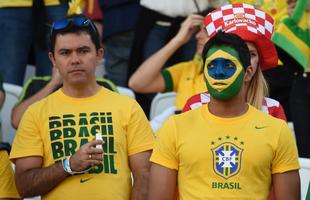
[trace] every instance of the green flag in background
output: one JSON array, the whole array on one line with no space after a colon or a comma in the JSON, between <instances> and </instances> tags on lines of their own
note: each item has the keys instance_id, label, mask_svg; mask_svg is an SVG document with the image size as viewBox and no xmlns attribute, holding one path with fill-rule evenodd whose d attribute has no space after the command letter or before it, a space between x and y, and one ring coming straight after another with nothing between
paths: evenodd
<instances>
[{"instance_id":1,"label":"green flag in background","mask_svg":"<svg viewBox=\"0 0 310 200\"><path fill-rule=\"evenodd\" d=\"M310 66L309 62L310 56L310 43L309 14L309 10L307 10L307 0L298 0L294 9L291 15L283 20L274 34L272 40L277 46L281 48L285 51L297 61L306 71L310 71Z\"/></svg>"}]
</instances>

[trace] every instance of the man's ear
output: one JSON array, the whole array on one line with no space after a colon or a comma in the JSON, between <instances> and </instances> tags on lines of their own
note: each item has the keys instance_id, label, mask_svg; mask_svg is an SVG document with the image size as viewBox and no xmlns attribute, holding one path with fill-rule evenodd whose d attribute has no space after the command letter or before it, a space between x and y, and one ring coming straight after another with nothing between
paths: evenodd
<instances>
[{"instance_id":1,"label":"man's ear","mask_svg":"<svg viewBox=\"0 0 310 200\"><path fill-rule=\"evenodd\" d=\"M100 63L104 56L104 49L103 48L99 48L97 52L98 63Z\"/></svg>"},{"instance_id":2,"label":"man's ear","mask_svg":"<svg viewBox=\"0 0 310 200\"><path fill-rule=\"evenodd\" d=\"M53 54L54 53L50 52L49 51L48 56L54 67L56 64L55 59Z\"/></svg>"},{"instance_id":3,"label":"man's ear","mask_svg":"<svg viewBox=\"0 0 310 200\"><path fill-rule=\"evenodd\" d=\"M248 66L245 72L244 82L245 80L245 82L249 82L253 77L256 71L256 67L254 67L251 65L249 66Z\"/></svg>"}]
</instances>

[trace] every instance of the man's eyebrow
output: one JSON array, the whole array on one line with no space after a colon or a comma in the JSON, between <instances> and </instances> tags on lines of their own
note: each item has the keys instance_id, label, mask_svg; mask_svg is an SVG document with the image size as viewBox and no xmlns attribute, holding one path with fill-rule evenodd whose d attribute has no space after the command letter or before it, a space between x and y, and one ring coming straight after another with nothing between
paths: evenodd
<instances>
[{"instance_id":1,"label":"man's eyebrow","mask_svg":"<svg viewBox=\"0 0 310 200\"><path fill-rule=\"evenodd\" d=\"M80 46L82 47L78 47L77 50L84 49L90 49L90 47L88 46Z\"/></svg>"},{"instance_id":2,"label":"man's eyebrow","mask_svg":"<svg viewBox=\"0 0 310 200\"><path fill-rule=\"evenodd\" d=\"M67 51L71 51L71 49L67 48L62 48L58 50L58 52Z\"/></svg>"}]
</instances>

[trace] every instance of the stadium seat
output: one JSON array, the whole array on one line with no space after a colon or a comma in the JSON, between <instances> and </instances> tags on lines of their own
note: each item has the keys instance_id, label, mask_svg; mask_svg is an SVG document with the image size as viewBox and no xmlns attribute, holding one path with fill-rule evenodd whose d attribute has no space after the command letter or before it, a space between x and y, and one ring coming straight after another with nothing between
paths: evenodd
<instances>
[{"instance_id":1,"label":"stadium seat","mask_svg":"<svg viewBox=\"0 0 310 200\"><path fill-rule=\"evenodd\" d=\"M169 92L165 93L158 93L154 98L152 101L150 111L150 120L157 116L163 112L167 109L173 106L175 106L175 102L176 94L175 92Z\"/></svg>"},{"instance_id":2,"label":"stadium seat","mask_svg":"<svg viewBox=\"0 0 310 200\"><path fill-rule=\"evenodd\" d=\"M310 159L308 158L299 158L299 160L301 168L299 172L300 172L301 186L301 199L304 200L304 199L308 200L310 199L310 195L309 193L307 199L306 197L309 186L310 180Z\"/></svg>"},{"instance_id":3,"label":"stadium seat","mask_svg":"<svg viewBox=\"0 0 310 200\"><path fill-rule=\"evenodd\" d=\"M3 83L3 86L6 94L5 99L5 101L1 111L1 135L0 140L4 142L8 142L8 143L12 144L15 134L16 130L11 126L11 112L13 107L17 102L20 95L22 91L22 87L20 86L7 83Z\"/></svg>"},{"instance_id":4,"label":"stadium seat","mask_svg":"<svg viewBox=\"0 0 310 200\"><path fill-rule=\"evenodd\" d=\"M135 99L135 95L133 91L129 88L124 87L120 86L118 86L116 87L119 93L123 95L131 97L131 98Z\"/></svg>"}]
</instances>

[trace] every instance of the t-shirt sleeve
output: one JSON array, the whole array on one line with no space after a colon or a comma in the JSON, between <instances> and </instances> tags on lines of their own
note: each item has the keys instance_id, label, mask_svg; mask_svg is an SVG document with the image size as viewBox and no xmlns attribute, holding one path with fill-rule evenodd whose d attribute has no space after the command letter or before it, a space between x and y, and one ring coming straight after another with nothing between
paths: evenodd
<instances>
[{"instance_id":1,"label":"t-shirt sleeve","mask_svg":"<svg viewBox=\"0 0 310 200\"><path fill-rule=\"evenodd\" d=\"M139 105L137 104L139 103L134 102L131 109L131 113L130 113L126 131L127 135L128 154L129 156L145 151L150 150L153 148L154 142L154 135L148 120L147 119L143 111Z\"/></svg>"},{"instance_id":2,"label":"t-shirt sleeve","mask_svg":"<svg viewBox=\"0 0 310 200\"><path fill-rule=\"evenodd\" d=\"M16 158L17 158L29 156L43 156L43 142L39 133L39 128L40 120L35 117L39 115L35 111L33 107L36 104L34 104L27 109L22 118L19 126L15 136L10 155L10 159L12 159L13 163Z\"/></svg>"},{"instance_id":3,"label":"t-shirt sleeve","mask_svg":"<svg viewBox=\"0 0 310 200\"><path fill-rule=\"evenodd\" d=\"M174 117L170 117L158 131L155 143L152 154L150 160L153 162L168 168L178 170L177 148L176 145L176 130L174 121Z\"/></svg>"},{"instance_id":4,"label":"t-shirt sleeve","mask_svg":"<svg viewBox=\"0 0 310 200\"><path fill-rule=\"evenodd\" d=\"M165 69L161 71L161 73L164 79L165 83L165 92L176 91L177 91L178 85L180 81L180 79L182 75L184 66L185 66L184 63L180 63L175 65L174 65Z\"/></svg>"},{"instance_id":5,"label":"t-shirt sleeve","mask_svg":"<svg viewBox=\"0 0 310 200\"><path fill-rule=\"evenodd\" d=\"M14 179L14 173L7 153L5 150L1 150L0 153L0 178L1 182L0 187L0 198L19 198L18 192L17 192Z\"/></svg>"},{"instance_id":6,"label":"t-shirt sleeve","mask_svg":"<svg viewBox=\"0 0 310 200\"><path fill-rule=\"evenodd\" d=\"M281 130L275 152L274 157L272 164L272 174L278 173L282 173L293 170L298 170L300 167L298 159L298 153L295 139L292 133L287 125L284 121L281 121L282 125Z\"/></svg>"}]
</instances>

